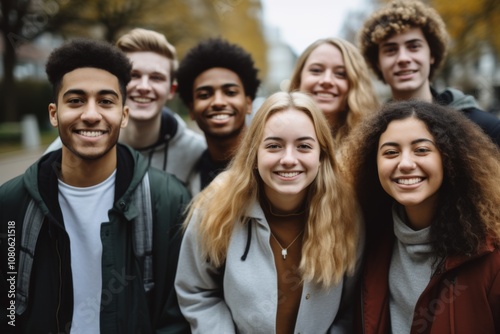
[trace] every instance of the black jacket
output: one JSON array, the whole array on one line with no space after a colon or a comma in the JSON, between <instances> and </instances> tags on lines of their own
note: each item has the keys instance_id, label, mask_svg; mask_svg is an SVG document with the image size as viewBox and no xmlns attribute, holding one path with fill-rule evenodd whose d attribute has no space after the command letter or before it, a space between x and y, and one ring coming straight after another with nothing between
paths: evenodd
<instances>
[{"instance_id":1,"label":"black jacket","mask_svg":"<svg viewBox=\"0 0 500 334\"><path fill-rule=\"evenodd\" d=\"M431 92L435 101L436 102L442 105L451 107L463 111L464 115L482 128L485 133L489 136L496 145L500 147L500 120L494 115L479 109L473 97L469 95L466 95L460 91L452 88L448 88L443 92L439 94L435 89L431 88Z\"/></svg>"},{"instance_id":2,"label":"black jacket","mask_svg":"<svg viewBox=\"0 0 500 334\"><path fill-rule=\"evenodd\" d=\"M101 224L101 241L103 246L102 265L102 287L100 317L101 333L151 333L158 330L167 333L189 333L189 326L180 313L174 289L174 281L180 244L179 226L182 221L182 212L190 199L186 189L176 178L158 170L147 167L147 161L139 153L118 144L114 206L108 212L109 221ZM70 331L74 305L69 240L58 201L57 167L61 160L61 149L43 156L22 175L0 186L0 255L2 259L0 270L0 333L66 333ZM145 215L143 203L149 203L152 221L152 255L152 278L146 283L144 258L137 256L137 242L134 238L137 221ZM11 326L8 307L14 299L16 306L15 327ZM39 231L23 230L23 226L39 226ZM11 285L7 278L11 277L15 273L15 285ZM15 258L6 259L15 248ZM31 239L27 244L37 248L20 247ZM8 293L15 289L16 299ZM14 241L9 249L9 236ZM146 292L146 284L151 289Z\"/></svg>"}]
</instances>

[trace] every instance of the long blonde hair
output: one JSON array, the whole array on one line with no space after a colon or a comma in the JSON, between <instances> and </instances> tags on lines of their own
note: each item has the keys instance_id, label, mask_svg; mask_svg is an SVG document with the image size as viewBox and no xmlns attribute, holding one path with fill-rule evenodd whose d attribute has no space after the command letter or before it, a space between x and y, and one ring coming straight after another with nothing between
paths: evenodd
<instances>
[{"instance_id":1,"label":"long blonde hair","mask_svg":"<svg viewBox=\"0 0 500 334\"><path fill-rule=\"evenodd\" d=\"M214 266L220 266L224 263L234 225L239 222L247 223L244 218L250 204L258 200L260 187L262 180L256 171L258 150L263 136L265 124L272 114L292 109L301 111L309 116L314 126L320 147L320 166L317 177L309 187L306 206L309 210L304 238L300 268L304 280L316 282L327 288L338 283L346 272L352 273L356 263L356 253L359 230L359 215L352 189L342 176L335 158L334 145L326 118L309 96L298 92L288 93L280 92L272 95L265 101L255 115L247 131L233 160L227 170L217 178L193 200L184 226L193 218L199 221L199 235L203 254Z\"/></svg>"},{"instance_id":2,"label":"long blonde hair","mask_svg":"<svg viewBox=\"0 0 500 334\"><path fill-rule=\"evenodd\" d=\"M312 52L321 45L326 44L330 44L337 48L341 52L343 59L349 84L349 90L347 100L347 109L344 116L340 118L341 123L333 126L332 131L336 144L340 143L359 122L367 116L372 114L379 109L379 103L378 98L374 91L367 66L362 56L356 47L351 43L345 40L338 38L327 38L320 39L308 46L298 59L290 81L289 92L295 91L300 89L301 81L301 75L307 60Z\"/></svg>"}]
</instances>

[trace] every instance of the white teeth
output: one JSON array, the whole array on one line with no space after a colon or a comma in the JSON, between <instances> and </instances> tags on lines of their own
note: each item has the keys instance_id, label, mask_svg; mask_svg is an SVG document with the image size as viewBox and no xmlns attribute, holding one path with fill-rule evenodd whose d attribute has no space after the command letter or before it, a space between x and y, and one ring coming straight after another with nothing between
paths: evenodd
<instances>
[{"instance_id":1,"label":"white teeth","mask_svg":"<svg viewBox=\"0 0 500 334\"><path fill-rule=\"evenodd\" d=\"M400 179L396 180L397 183L407 185L412 185L418 183L422 181L422 178L412 178L410 179Z\"/></svg>"},{"instance_id":2,"label":"white teeth","mask_svg":"<svg viewBox=\"0 0 500 334\"><path fill-rule=\"evenodd\" d=\"M148 103L152 101L152 99L148 98L137 97L133 98L134 101L140 103Z\"/></svg>"},{"instance_id":3,"label":"white teeth","mask_svg":"<svg viewBox=\"0 0 500 334\"><path fill-rule=\"evenodd\" d=\"M295 176L299 175L299 172L278 172L278 175L282 177L289 178L295 177Z\"/></svg>"},{"instance_id":4,"label":"white teeth","mask_svg":"<svg viewBox=\"0 0 500 334\"><path fill-rule=\"evenodd\" d=\"M79 131L79 135L80 134L87 137L97 137L103 134L103 132L101 131Z\"/></svg>"},{"instance_id":5,"label":"white teeth","mask_svg":"<svg viewBox=\"0 0 500 334\"><path fill-rule=\"evenodd\" d=\"M217 114L210 117L211 118L218 120L224 120L229 118L230 116L231 115L223 114Z\"/></svg>"},{"instance_id":6,"label":"white teeth","mask_svg":"<svg viewBox=\"0 0 500 334\"><path fill-rule=\"evenodd\" d=\"M316 96L320 97L327 98L335 97L335 95L330 93L316 93Z\"/></svg>"}]
</instances>

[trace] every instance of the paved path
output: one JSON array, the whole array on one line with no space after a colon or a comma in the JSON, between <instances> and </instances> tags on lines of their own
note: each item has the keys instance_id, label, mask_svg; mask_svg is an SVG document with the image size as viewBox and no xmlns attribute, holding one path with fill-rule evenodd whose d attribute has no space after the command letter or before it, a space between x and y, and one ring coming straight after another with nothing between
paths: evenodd
<instances>
[{"instance_id":1,"label":"paved path","mask_svg":"<svg viewBox=\"0 0 500 334\"><path fill-rule=\"evenodd\" d=\"M44 152L45 148L44 149L29 151L23 151L1 154L0 155L0 185L18 175L23 174L28 167L40 158L41 154Z\"/></svg>"}]
</instances>

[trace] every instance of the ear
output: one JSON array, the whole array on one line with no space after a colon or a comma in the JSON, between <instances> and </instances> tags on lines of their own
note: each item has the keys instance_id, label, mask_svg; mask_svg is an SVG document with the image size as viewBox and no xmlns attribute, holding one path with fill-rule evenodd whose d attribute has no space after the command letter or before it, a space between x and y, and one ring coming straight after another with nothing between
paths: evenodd
<instances>
[{"instance_id":1,"label":"ear","mask_svg":"<svg viewBox=\"0 0 500 334\"><path fill-rule=\"evenodd\" d=\"M431 55L430 62L431 66L432 65L435 63L435 59L434 56Z\"/></svg>"},{"instance_id":2,"label":"ear","mask_svg":"<svg viewBox=\"0 0 500 334\"><path fill-rule=\"evenodd\" d=\"M168 100L170 100L174 98L177 88L178 85L176 80L175 80L171 83L170 90L168 96Z\"/></svg>"},{"instance_id":3,"label":"ear","mask_svg":"<svg viewBox=\"0 0 500 334\"><path fill-rule=\"evenodd\" d=\"M253 108L252 99L248 96L247 95L246 100L247 108L246 113L250 115L251 113L252 115L252 109L253 111L252 106Z\"/></svg>"},{"instance_id":4,"label":"ear","mask_svg":"<svg viewBox=\"0 0 500 334\"><path fill-rule=\"evenodd\" d=\"M57 105L54 103L50 103L48 106L49 115L49 119L52 126L54 127L58 127L57 110Z\"/></svg>"},{"instance_id":5,"label":"ear","mask_svg":"<svg viewBox=\"0 0 500 334\"><path fill-rule=\"evenodd\" d=\"M121 127L121 128L125 128L128 123L129 115L129 107L125 105L123 108L122 116Z\"/></svg>"}]
</instances>

